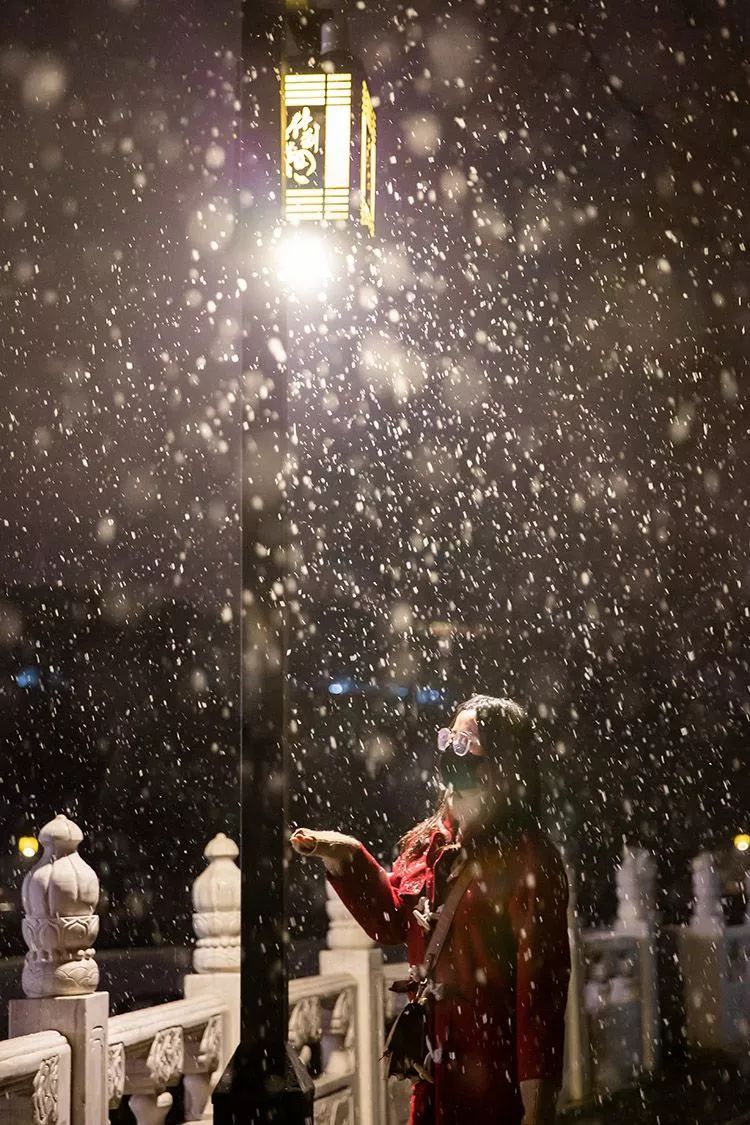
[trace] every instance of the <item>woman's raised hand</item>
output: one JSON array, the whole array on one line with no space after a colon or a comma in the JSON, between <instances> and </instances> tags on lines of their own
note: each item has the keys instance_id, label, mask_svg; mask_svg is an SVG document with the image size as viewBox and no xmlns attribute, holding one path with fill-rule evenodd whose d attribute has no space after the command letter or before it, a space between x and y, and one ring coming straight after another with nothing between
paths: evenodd
<instances>
[{"instance_id":1,"label":"woman's raised hand","mask_svg":"<svg viewBox=\"0 0 750 1125\"><path fill-rule=\"evenodd\" d=\"M292 834L290 842L295 851L304 856L314 856L322 860L327 870L334 875L338 874L350 863L360 846L359 841L354 838L335 831L322 831L300 828Z\"/></svg>"}]
</instances>

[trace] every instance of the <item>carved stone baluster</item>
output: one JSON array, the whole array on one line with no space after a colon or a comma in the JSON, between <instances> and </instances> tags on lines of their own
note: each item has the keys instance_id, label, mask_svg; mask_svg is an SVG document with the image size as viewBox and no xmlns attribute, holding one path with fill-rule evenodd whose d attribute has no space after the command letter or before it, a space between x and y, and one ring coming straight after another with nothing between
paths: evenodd
<instances>
[{"instance_id":1,"label":"carved stone baluster","mask_svg":"<svg viewBox=\"0 0 750 1125\"><path fill-rule=\"evenodd\" d=\"M183 1074L184 1056L183 1028L179 1027L169 1027L155 1033L145 1060L142 1055L127 1053L125 1084L125 1092L130 1094L129 1105L136 1119L137 1125L161 1125L174 1100L166 1088L178 1085Z\"/></svg>"},{"instance_id":2,"label":"carved stone baluster","mask_svg":"<svg viewBox=\"0 0 750 1125\"><path fill-rule=\"evenodd\" d=\"M380 1058L382 1054L385 1036L384 1017L384 965L382 949L377 948L328 884L326 910L329 920L327 948L319 954L319 969L322 974L350 973L357 981L354 1025L364 1030L356 1039L357 1119L360 1125L379 1125L386 1117L385 1087L382 1079Z\"/></svg>"},{"instance_id":3,"label":"carved stone baluster","mask_svg":"<svg viewBox=\"0 0 750 1125\"><path fill-rule=\"evenodd\" d=\"M237 845L223 833L218 833L206 847L203 853L209 862L208 866L194 881L192 895L194 908L193 925L198 939L193 956L194 970L200 974L223 972L234 973L240 970L240 920L241 874L236 862L239 852Z\"/></svg>"},{"instance_id":4,"label":"carved stone baluster","mask_svg":"<svg viewBox=\"0 0 750 1125\"><path fill-rule=\"evenodd\" d=\"M326 1038L330 1037L333 1043L325 1065L325 1077L339 1077L352 1074L355 1069L355 1024L351 990L346 989L338 995L332 1011Z\"/></svg>"},{"instance_id":5,"label":"carved stone baluster","mask_svg":"<svg viewBox=\"0 0 750 1125\"><path fill-rule=\"evenodd\" d=\"M16 1036L55 1029L69 1041L72 1053L72 1116L77 1125L106 1125L108 1117L107 1058L108 994L96 991L99 977L93 945L97 935L99 919L95 912L99 894L99 881L94 871L77 852L83 836L78 826L64 815L58 815L38 832L44 854L24 878L22 889L24 914L22 930L28 948L21 983L27 999L9 1002L10 1034Z\"/></svg>"},{"instance_id":6,"label":"carved stone baluster","mask_svg":"<svg viewBox=\"0 0 750 1125\"><path fill-rule=\"evenodd\" d=\"M124 1047L122 1043L109 1044L107 1066L107 1101L110 1109L116 1109L120 1104L124 1093L126 1074L126 1056Z\"/></svg>"},{"instance_id":7,"label":"carved stone baluster","mask_svg":"<svg viewBox=\"0 0 750 1125\"><path fill-rule=\"evenodd\" d=\"M59 1061L56 1055L42 1062L33 1080L32 1103L32 1119L33 1125L56 1125L58 1117L59 1099Z\"/></svg>"},{"instance_id":8,"label":"carved stone baluster","mask_svg":"<svg viewBox=\"0 0 750 1125\"><path fill-rule=\"evenodd\" d=\"M656 922L656 862L651 853L645 848L627 846L623 847L623 858L616 872L616 883L618 904L615 930L629 933L639 937L650 937Z\"/></svg>"},{"instance_id":9,"label":"carved stone baluster","mask_svg":"<svg viewBox=\"0 0 750 1125\"><path fill-rule=\"evenodd\" d=\"M658 968L657 946L658 942L658 914L656 908L656 884L657 866L653 855L645 848L624 846L622 863L616 873L618 907L615 931L636 938L639 947L637 988L641 1004L641 1065L647 1072L655 1071L659 1061L661 1026L659 1005Z\"/></svg>"},{"instance_id":10,"label":"carved stone baluster","mask_svg":"<svg viewBox=\"0 0 750 1125\"><path fill-rule=\"evenodd\" d=\"M710 937L722 935L725 927L720 895L719 879L713 855L709 852L705 851L698 854L692 861L694 902L690 922L690 926L693 932L699 932Z\"/></svg>"},{"instance_id":11,"label":"carved stone baluster","mask_svg":"<svg viewBox=\"0 0 750 1125\"><path fill-rule=\"evenodd\" d=\"M297 1002L292 1009L289 1020L288 1029L288 1040L297 1053L305 1066L309 1067L312 1061L312 1047L321 1041L322 1033L320 1002L318 997L306 997Z\"/></svg>"},{"instance_id":12,"label":"carved stone baluster","mask_svg":"<svg viewBox=\"0 0 750 1125\"><path fill-rule=\"evenodd\" d=\"M681 975L683 979L685 1017L688 1045L699 1050L724 1050L730 1045L729 994L727 977L728 961L728 942L720 895L719 880L713 855L705 850L692 859L694 903L689 924L680 928L678 937Z\"/></svg>"},{"instance_id":13,"label":"carved stone baluster","mask_svg":"<svg viewBox=\"0 0 750 1125\"><path fill-rule=\"evenodd\" d=\"M194 908L193 925L198 940L193 955L194 972L184 977L184 994L186 998L195 998L209 993L221 996L228 1008L221 1037L221 1056L218 1065L223 1069L234 1051L239 1040L240 1022L240 930L241 874L236 862L239 852L237 845L223 833L218 833L203 850L209 866L193 882L192 899Z\"/></svg>"},{"instance_id":14,"label":"carved stone baluster","mask_svg":"<svg viewBox=\"0 0 750 1125\"><path fill-rule=\"evenodd\" d=\"M136 1125L162 1125L174 1101L169 1093L165 1092L157 1096L153 1094L144 1094L132 1095L129 1100L129 1107L135 1118Z\"/></svg>"},{"instance_id":15,"label":"carved stone baluster","mask_svg":"<svg viewBox=\"0 0 750 1125\"><path fill-rule=\"evenodd\" d=\"M92 947L98 933L99 918L94 912L100 894L97 875L76 851L83 838L79 826L60 814L42 828L38 836L44 848L42 857L24 879L22 889L24 916L22 924L23 935L29 950L24 963L22 986L26 996L32 998L70 996L94 993L100 976Z\"/></svg>"},{"instance_id":16,"label":"carved stone baluster","mask_svg":"<svg viewBox=\"0 0 750 1125\"><path fill-rule=\"evenodd\" d=\"M189 1037L185 1043L184 1083L185 1097L185 1117L187 1121L211 1120L212 1116L210 1098L214 1073L218 1070L222 1056L223 1021L221 1015L210 1017L197 1043Z\"/></svg>"}]
</instances>

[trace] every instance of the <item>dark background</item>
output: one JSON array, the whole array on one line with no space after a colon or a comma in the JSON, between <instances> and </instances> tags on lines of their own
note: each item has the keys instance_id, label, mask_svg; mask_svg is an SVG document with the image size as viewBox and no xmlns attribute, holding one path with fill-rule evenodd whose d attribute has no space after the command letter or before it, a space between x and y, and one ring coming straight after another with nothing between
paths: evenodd
<instances>
[{"instance_id":1,"label":"dark background","mask_svg":"<svg viewBox=\"0 0 750 1125\"><path fill-rule=\"evenodd\" d=\"M292 320L292 417L298 442L291 500L297 581L291 655L295 822L354 830L386 858L403 829L432 802L430 745L450 703L478 688L527 700L545 731L549 822L559 840L575 840L586 917L612 914L612 871L624 838L653 848L659 861L663 909L674 920L688 909L688 860L701 846L724 847L747 823L748 594L747 259L747 9L701 1L658 5L549 4L351 5L350 28L379 101L379 238L355 285L343 279L310 318L328 331L311 345ZM15 907L21 871L14 840L63 810L79 821L105 893L101 946L185 942L190 935L188 888L214 831L237 832L240 298L253 251L235 235L234 209L252 205L235 171L238 7L206 2L6 3L0 13L2 225L0 419L3 477L0 505L0 787L4 901ZM321 881L297 866L292 901L295 936L322 935ZM20 952L20 926L14 909L1 913L3 952Z\"/></svg>"}]
</instances>

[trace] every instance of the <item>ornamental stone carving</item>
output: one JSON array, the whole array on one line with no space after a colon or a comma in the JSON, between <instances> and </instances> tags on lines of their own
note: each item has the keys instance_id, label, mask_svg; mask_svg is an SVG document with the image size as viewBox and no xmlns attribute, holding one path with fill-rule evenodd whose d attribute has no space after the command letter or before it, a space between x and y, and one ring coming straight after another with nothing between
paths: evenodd
<instances>
[{"instance_id":1,"label":"ornamental stone carving","mask_svg":"<svg viewBox=\"0 0 750 1125\"><path fill-rule=\"evenodd\" d=\"M109 1044L108 1051L107 1088L108 1103L111 1110L118 1107L122 1099L124 1093L126 1074L126 1057L124 1045L120 1043Z\"/></svg>"},{"instance_id":2,"label":"ornamental stone carving","mask_svg":"<svg viewBox=\"0 0 750 1125\"><path fill-rule=\"evenodd\" d=\"M347 989L340 993L336 999L329 1021L328 1034L334 1042L325 1067L326 1077L349 1075L355 1071L355 1024L352 991Z\"/></svg>"},{"instance_id":3,"label":"ornamental stone carving","mask_svg":"<svg viewBox=\"0 0 750 1125\"><path fill-rule=\"evenodd\" d=\"M183 1073L184 1057L183 1031L181 1027L174 1027L159 1031L154 1037L147 1060L146 1066L154 1087L158 1092L178 1083Z\"/></svg>"},{"instance_id":4,"label":"ornamental stone carving","mask_svg":"<svg viewBox=\"0 0 750 1125\"><path fill-rule=\"evenodd\" d=\"M621 931L627 931L639 935L655 924L656 918L656 862L651 853L645 848L627 846L623 847L623 858L616 872L616 883L618 904L616 928Z\"/></svg>"},{"instance_id":5,"label":"ornamental stone carving","mask_svg":"<svg viewBox=\"0 0 750 1125\"><path fill-rule=\"evenodd\" d=\"M295 1004L291 1012L288 1025L288 1040L301 1059L304 1066L309 1067L312 1057L312 1045L320 1041L322 1034L321 1009L319 997L305 997Z\"/></svg>"},{"instance_id":6,"label":"ornamental stone carving","mask_svg":"<svg viewBox=\"0 0 750 1125\"><path fill-rule=\"evenodd\" d=\"M692 874L694 901L690 923L691 931L713 936L722 932L724 928L724 919L721 901L719 878L712 853L705 851L698 854L692 861Z\"/></svg>"},{"instance_id":7,"label":"ornamental stone carving","mask_svg":"<svg viewBox=\"0 0 750 1125\"><path fill-rule=\"evenodd\" d=\"M32 1119L33 1125L57 1125L58 1119L58 1072L59 1064L57 1055L42 1062L33 1080L32 1103Z\"/></svg>"},{"instance_id":8,"label":"ornamental stone carving","mask_svg":"<svg viewBox=\"0 0 750 1125\"><path fill-rule=\"evenodd\" d=\"M222 1018L219 1014L211 1017L207 1023L201 1039L198 1057L198 1064L201 1070L212 1073L219 1066L222 1044Z\"/></svg>"},{"instance_id":9,"label":"ornamental stone carving","mask_svg":"<svg viewBox=\"0 0 750 1125\"><path fill-rule=\"evenodd\" d=\"M28 948L21 983L26 996L32 998L92 994L98 986L99 974L92 947L98 933L99 920L95 910L99 895L99 883L95 871L76 853L83 836L77 825L63 815L58 815L40 830L39 837L44 849L42 857L23 880L22 897L25 916L22 923L23 936Z\"/></svg>"},{"instance_id":10,"label":"ornamental stone carving","mask_svg":"<svg viewBox=\"0 0 750 1125\"><path fill-rule=\"evenodd\" d=\"M198 940L193 955L193 965L196 973L222 972L238 972L240 967L240 924L241 874L236 862L239 852L237 845L223 833L218 833L203 850L209 866L193 882L192 899L194 908L193 927Z\"/></svg>"}]
</instances>

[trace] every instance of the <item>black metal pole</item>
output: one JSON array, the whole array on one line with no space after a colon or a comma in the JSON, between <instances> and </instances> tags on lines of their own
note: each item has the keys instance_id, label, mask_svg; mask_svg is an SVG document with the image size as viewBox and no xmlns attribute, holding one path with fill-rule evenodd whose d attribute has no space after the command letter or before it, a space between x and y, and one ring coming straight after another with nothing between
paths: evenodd
<instances>
[{"instance_id":1,"label":"black metal pole","mask_svg":"<svg viewBox=\"0 0 750 1125\"><path fill-rule=\"evenodd\" d=\"M312 1120L312 1082L287 1043L288 1010L285 956L287 909L286 809L288 772L285 717L287 631L285 601L287 539L285 476L287 433L286 331L284 306L274 267L274 242L280 222L280 104L279 77L285 33L284 9L279 0L243 0L239 156L239 236L247 285L243 306L241 515L242 521L241 728L241 852L242 886L241 1041L213 1097L217 1125L263 1122L297 1125Z\"/></svg>"}]
</instances>

